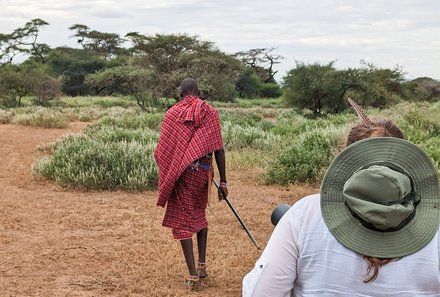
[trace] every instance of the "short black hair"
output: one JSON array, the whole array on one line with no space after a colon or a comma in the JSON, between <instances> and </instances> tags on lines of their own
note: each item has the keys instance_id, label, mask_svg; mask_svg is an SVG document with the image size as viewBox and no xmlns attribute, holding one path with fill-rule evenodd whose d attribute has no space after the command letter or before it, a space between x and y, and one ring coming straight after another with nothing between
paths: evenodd
<instances>
[{"instance_id":1,"label":"short black hair","mask_svg":"<svg viewBox=\"0 0 440 297\"><path fill-rule=\"evenodd\" d=\"M194 95L198 95L198 86L196 80L191 78L185 78L181 83L180 87L180 91L182 96Z\"/></svg>"}]
</instances>

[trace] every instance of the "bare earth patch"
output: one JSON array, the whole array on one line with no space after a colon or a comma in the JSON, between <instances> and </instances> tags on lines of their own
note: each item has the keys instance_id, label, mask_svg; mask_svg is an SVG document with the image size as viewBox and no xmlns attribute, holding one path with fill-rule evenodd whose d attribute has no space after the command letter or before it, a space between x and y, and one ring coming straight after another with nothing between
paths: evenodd
<instances>
[{"instance_id":1,"label":"bare earth patch","mask_svg":"<svg viewBox=\"0 0 440 297\"><path fill-rule=\"evenodd\" d=\"M135 193L102 191L98 192L83 192L59 187L52 182L34 180L31 173L31 164L39 155L37 145L48 143L67 133L79 131L86 127L85 123L71 123L67 129L47 129L9 125L0 125L0 291L2 296L233 296L241 296L241 284L243 276L252 268L261 251L256 249L226 204L212 199L208 214L209 228L207 257L209 278L208 287L198 293L189 293L184 289L183 280L187 273L179 243L174 241L169 230L161 226L164 209L155 206L156 192ZM260 245L264 247L273 229L269 219L274 207L280 203L292 203L305 195L317 192L318 188L300 187L273 187L259 185L253 172L229 169L230 200Z\"/></svg>"}]
</instances>

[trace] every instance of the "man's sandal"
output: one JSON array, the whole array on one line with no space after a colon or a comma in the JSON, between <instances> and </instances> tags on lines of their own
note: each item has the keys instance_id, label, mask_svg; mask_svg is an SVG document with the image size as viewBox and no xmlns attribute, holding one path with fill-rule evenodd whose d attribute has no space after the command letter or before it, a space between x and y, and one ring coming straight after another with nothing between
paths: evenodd
<instances>
[{"instance_id":1,"label":"man's sandal","mask_svg":"<svg viewBox=\"0 0 440 297\"><path fill-rule=\"evenodd\" d=\"M186 278L184 283L186 288L191 291L200 291L202 288L202 283L199 276L193 276L191 275L187 278Z\"/></svg>"},{"instance_id":2,"label":"man's sandal","mask_svg":"<svg viewBox=\"0 0 440 297\"><path fill-rule=\"evenodd\" d=\"M207 271L207 267L206 263L198 262L197 270L199 278L203 280L208 276Z\"/></svg>"}]
</instances>

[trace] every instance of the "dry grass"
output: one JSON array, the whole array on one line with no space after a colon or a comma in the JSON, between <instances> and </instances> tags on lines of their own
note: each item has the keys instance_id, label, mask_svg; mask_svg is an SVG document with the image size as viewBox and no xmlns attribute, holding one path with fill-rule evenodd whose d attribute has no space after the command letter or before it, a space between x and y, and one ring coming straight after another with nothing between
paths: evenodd
<instances>
[{"instance_id":1,"label":"dry grass","mask_svg":"<svg viewBox=\"0 0 440 297\"><path fill-rule=\"evenodd\" d=\"M243 277L253 266L261 251L256 249L225 203L213 200L208 211L209 228L207 257L209 278L208 287L199 293L189 293L184 289L183 280L187 273L179 243L172 239L171 232L160 225L164 210L155 206L156 192L135 193L119 192L81 192L64 189L48 182L33 180L31 174L31 164L38 154L37 146L53 141L58 137L69 132L76 132L85 127L85 123L72 123L66 129L47 129L9 125L0 125L0 214L0 291L2 296L227 296L241 296L241 282ZM273 229L270 222L270 214L277 203L291 203L306 194L316 192L317 188L303 187L277 187L261 186L259 182L260 175L248 168L229 167L230 199L260 245L264 247Z\"/></svg>"}]
</instances>

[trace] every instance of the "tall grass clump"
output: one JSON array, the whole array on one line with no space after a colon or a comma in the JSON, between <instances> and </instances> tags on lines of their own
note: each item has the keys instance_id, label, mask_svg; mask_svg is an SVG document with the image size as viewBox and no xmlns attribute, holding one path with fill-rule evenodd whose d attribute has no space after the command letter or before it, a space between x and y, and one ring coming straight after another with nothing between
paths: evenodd
<instances>
[{"instance_id":1,"label":"tall grass clump","mask_svg":"<svg viewBox=\"0 0 440 297\"><path fill-rule=\"evenodd\" d=\"M56 181L60 185L89 190L114 190L118 189L134 191L140 191L154 188L157 183L158 173L153 155L153 151L156 146L157 132L141 130L131 130L115 127L91 127L82 133L70 135L59 139L53 146L52 155L41 158L33 164L33 175Z\"/></svg>"},{"instance_id":2,"label":"tall grass clump","mask_svg":"<svg viewBox=\"0 0 440 297\"><path fill-rule=\"evenodd\" d=\"M11 122L14 116L14 112L13 111L0 109L0 124L7 124Z\"/></svg>"},{"instance_id":3,"label":"tall grass clump","mask_svg":"<svg viewBox=\"0 0 440 297\"><path fill-rule=\"evenodd\" d=\"M250 126L253 127L258 127L266 131L272 129L274 126L273 122L264 118L262 115L261 109L257 110L254 109L250 110L245 110L241 111L241 110L237 111L237 110L232 111L220 110L220 116L222 123L229 122L235 125L238 125L246 127Z\"/></svg>"},{"instance_id":4,"label":"tall grass clump","mask_svg":"<svg viewBox=\"0 0 440 297\"><path fill-rule=\"evenodd\" d=\"M60 98L58 105L64 107L94 107L99 106L105 108L114 107L118 106L126 108L128 107L132 107L136 106L136 102L127 97L117 96L113 97L109 96L100 97L102 96L78 96L76 97L64 97Z\"/></svg>"},{"instance_id":5,"label":"tall grass clump","mask_svg":"<svg viewBox=\"0 0 440 297\"><path fill-rule=\"evenodd\" d=\"M284 148L280 154L274 156L264 179L270 184L277 184L286 185L298 182L314 183L319 181L333 158L340 149L336 149L340 143L343 128L334 128L320 129L306 132L300 135L291 143Z\"/></svg>"},{"instance_id":6,"label":"tall grass clump","mask_svg":"<svg viewBox=\"0 0 440 297\"><path fill-rule=\"evenodd\" d=\"M131 129L123 128L115 126L99 125L95 125L89 127L82 132L86 135L91 138L98 137L100 141L105 142L130 142L135 141L141 143L153 143L157 142L159 134L156 132L139 128L135 129Z\"/></svg>"},{"instance_id":7,"label":"tall grass clump","mask_svg":"<svg viewBox=\"0 0 440 297\"><path fill-rule=\"evenodd\" d=\"M272 131L277 134L282 135L286 137L295 137L295 136L308 131L312 131L321 129L325 129L330 126L341 127L346 127L352 122L354 123L356 120L356 116L351 114L341 113L343 114L329 115L325 117L313 118L306 117L294 111L287 111L280 114Z\"/></svg>"},{"instance_id":8,"label":"tall grass clump","mask_svg":"<svg viewBox=\"0 0 440 297\"><path fill-rule=\"evenodd\" d=\"M140 128L147 129L151 129L159 132L163 117L163 113L147 113L140 111L131 111L115 115L111 115L105 116L100 119L99 125L115 126L128 129L136 129Z\"/></svg>"},{"instance_id":9,"label":"tall grass clump","mask_svg":"<svg viewBox=\"0 0 440 297\"><path fill-rule=\"evenodd\" d=\"M273 146L279 143L281 139L281 137L269 131L264 131L262 128L253 126L247 125L234 124L228 121L222 123L222 135L224 146L227 148L225 149L234 150L246 148L254 149L269 150L273 148Z\"/></svg>"},{"instance_id":10,"label":"tall grass clump","mask_svg":"<svg viewBox=\"0 0 440 297\"><path fill-rule=\"evenodd\" d=\"M27 126L31 126L47 128L64 128L68 126L69 122L68 118L66 114L60 111L54 109L48 108L39 107L30 109L25 113L17 112L12 120L12 123Z\"/></svg>"}]
</instances>

